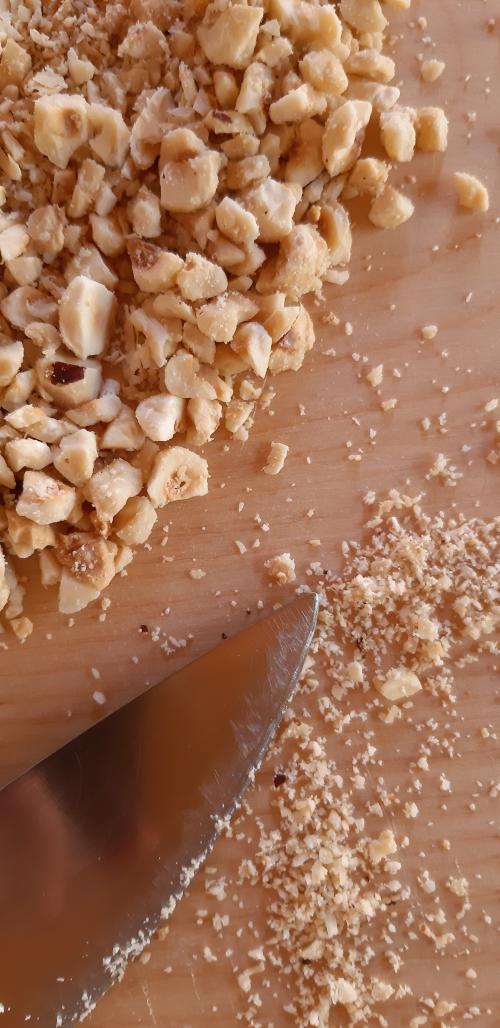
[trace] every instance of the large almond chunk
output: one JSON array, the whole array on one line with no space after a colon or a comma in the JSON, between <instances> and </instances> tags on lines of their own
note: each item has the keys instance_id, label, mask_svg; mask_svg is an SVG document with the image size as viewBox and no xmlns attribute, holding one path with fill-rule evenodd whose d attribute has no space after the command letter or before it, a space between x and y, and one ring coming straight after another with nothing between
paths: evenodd
<instances>
[{"instance_id":1,"label":"large almond chunk","mask_svg":"<svg viewBox=\"0 0 500 1028\"><path fill-rule=\"evenodd\" d=\"M146 437L155 442L168 442L178 430L184 416L185 400L177 396L162 393L148 397L139 403L136 409L136 418Z\"/></svg>"},{"instance_id":2,"label":"large almond chunk","mask_svg":"<svg viewBox=\"0 0 500 1028\"><path fill-rule=\"evenodd\" d=\"M197 496L207 495L208 487L208 465L204 458L183 447L174 446L161 451L156 457L147 486L148 495L155 507L163 507L166 503Z\"/></svg>"},{"instance_id":3,"label":"large almond chunk","mask_svg":"<svg viewBox=\"0 0 500 1028\"><path fill-rule=\"evenodd\" d=\"M188 428L186 436L186 440L190 445L199 446L203 446L210 441L220 422L222 414L222 405L216 400L210 400L203 398L193 398L188 401L187 408L188 416L191 423Z\"/></svg>"},{"instance_id":4,"label":"large almond chunk","mask_svg":"<svg viewBox=\"0 0 500 1028\"><path fill-rule=\"evenodd\" d=\"M221 155L213 150L209 150L195 133L186 128L177 128L167 133L162 139L160 159L160 174L161 206L168 210L177 213L190 213L208 205L213 198L218 186L218 178L222 160Z\"/></svg>"},{"instance_id":5,"label":"large almond chunk","mask_svg":"<svg viewBox=\"0 0 500 1028\"><path fill-rule=\"evenodd\" d=\"M334 177L348 170L355 162L360 155L365 129L370 119L372 112L372 104L363 100L348 100L329 115L324 131L322 148L324 164L330 176Z\"/></svg>"},{"instance_id":6,"label":"large almond chunk","mask_svg":"<svg viewBox=\"0 0 500 1028\"><path fill-rule=\"evenodd\" d=\"M113 525L113 530L117 537L128 546L141 545L147 541L157 520L157 514L150 500L144 496L138 496L130 499L114 520Z\"/></svg>"},{"instance_id":7,"label":"large almond chunk","mask_svg":"<svg viewBox=\"0 0 500 1028\"><path fill-rule=\"evenodd\" d=\"M228 282L224 270L216 264L199 254L193 253L187 253L185 266L177 277L177 284L184 299L191 302L209 299L222 293L227 289Z\"/></svg>"},{"instance_id":8,"label":"large almond chunk","mask_svg":"<svg viewBox=\"0 0 500 1028\"><path fill-rule=\"evenodd\" d=\"M41 551L48 547L53 547L56 539L55 533L52 527L47 525L37 525L32 521L20 516L12 509L6 509L8 546L11 553L23 559L30 557L36 551Z\"/></svg>"},{"instance_id":9,"label":"large almond chunk","mask_svg":"<svg viewBox=\"0 0 500 1028\"><path fill-rule=\"evenodd\" d=\"M34 139L37 149L59 168L65 169L74 152L89 139L89 125L88 104L82 96L56 94L43 96L35 101L34 110Z\"/></svg>"},{"instance_id":10,"label":"large almond chunk","mask_svg":"<svg viewBox=\"0 0 500 1028\"><path fill-rule=\"evenodd\" d=\"M173 287L179 273L184 265L183 259L176 254L162 248L144 240L138 239L130 239L127 245L132 267L133 276L137 285L141 291L146 292L160 293Z\"/></svg>"},{"instance_id":11,"label":"large almond chunk","mask_svg":"<svg viewBox=\"0 0 500 1028\"><path fill-rule=\"evenodd\" d=\"M340 9L342 17L359 33L367 33L382 32L385 28L387 24L387 20L384 14L379 0L341 0Z\"/></svg>"},{"instance_id":12,"label":"large almond chunk","mask_svg":"<svg viewBox=\"0 0 500 1028\"><path fill-rule=\"evenodd\" d=\"M71 615L79 612L99 596L100 590L89 583L79 580L68 571L64 569L61 576L59 589L58 606L59 613Z\"/></svg>"},{"instance_id":13,"label":"large almond chunk","mask_svg":"<svg viewBox=\"0 0 500 1028\"><path fill-rule=\"evenodd\" d=\"M2 52L0 62L0 92L3 92L6 86L11 85L20 86L31 67L32 63L30 54L25 50L12 38L7 37Z\"/></svg>"},{"instance_id":14,"label":"large almond chunk","mask_svg":"<svg viewBox=\"0 0 500 1028\"><path fill-rule=\"evenodd\" d=\"M74 485L83 485L92 475L97 457L97 446L95 433L85 429L81 429L61 438L59 447L53 452L53 463L57 471Z\"/></svg>"},{"instance_id":15,"label":"large almond chunk","mask_svg":"<svg viewBox=\"0 0 500 1028\"><path fill-rule=\"evenodd\" d=\"M72 279L65 291L61 300L59 312L59 322L61 334L65 345L77 356L84 359L91 356L103 353L107 345L112 327L115 303L113 293L100 283L80 274Z\"/></svg>"},{"instance_id":16,"label":"large almond chunk","mask_svg":"<svg viewBox=\"0 0 500 1028\"><path fill-rule=\"evenodd\" d=\"M53 523L66 520L69 516L76 500L76 490L72 487L58 481L42 471L29 471L24 474L23 489L15 509L19 515L27 518L39 525L49 525Z\"/></svg>"},{"instance_id":17,"label":"large almond chunk","mask_svg":"<svg viewBox=\"0 0 500 1028\"><path fill-rule=\"evenodd\" d=\"M93 103L90 108L89 122L91 129L97 133L90 141L90 147L99 158L107 165L114 168L119 168L123 165L128 151L130 132L120 112L108 106Z\"/></svg>"},{"instance_id":18,"label":"large almond chunk","mask_svg":"<svg viewBox=\"0 0 500 1028\"><path fill-rule=\"evenodd\" d=\"M116 546L97 535L85 532L73 532L67 535L60 535L56 549L56 557L60 564L67 569L74 578L87 583L98 590L105 588L115 575L114 557L116 553Z\"/></svg>"},{"instance_id":19,"label":"large almond chunk","mask_svg":"<svg viewBox=\"0 0 500 1028\"><path fill-rule=\"evenodd\" d=\"M117 458L104 468L96 472L85 486L85 496L94 506L99 517L106 521L111 521L131 497L138 495L142 487L142 476L140 470L121 458Z\"/></svg>"},{"instance_id":20,"label":"large almond chunk","mask_svg":"<svg viewBox=\"0 0 500 1028\"><path fill-rule=\"evenodd\" d=\"M268 369L271 352L272 342L271 336L259 322L247 322L238 328L231 343L232 348L259 377L264 378Z\"/></svg>"},{"instance_id":21,"label":"large almond chunk","mask_svg":"<svg viewBox=\"0 0 500 1028\"><path fill-rule=\"evenodd\" d=\"M262 242L267 243L277 242L289 234L293 226L293 217L301 192L301 188L293 183L287 184L279 182L271 178L267 178L248 192L245 197L245 205L254 216L259 226L259 237Z\"/></svg>"},{"instance_id":22,"label":"large almond chunk","mask_svg":"<svg viewBox=\"0 0 500 1028\"><path fill-rule=\"evenodd\" d=\"M17 341L10 341L0 342L0 389L9 385L15 377L21 366L24 358L24 350L22 342Z\"/></svg>"},{"instance_id":23,"label":"large almond chunk","mask_svg":"<svg viewBox=\"0 0 500 1028\"><path fill-rule=\"evenodd\" d=\"M255 47L260 24L265 13L262 7L234 4L221 11L217 11L217 5L213 3L208 6L202 23L197 32L198 40L207 59L214 64L221 64L237 69L246 68L252 57Z\"/></svg>"},{"instance_id":24,"label":"large almond chunk","mask_svg":"<svg viewBox=\"0 0 500 1028\"><path fill-rule=\"evenodd\" d=\"M120 449L130 451L135 451L140 449L144 442L144 435L141 430L133 412L128 406L123 403L116 418L108 424L100 440L100 447L102 451L107 449L114 450Z\"/></svg>"},{"instance_id":25,"label":"large almond chunk","mask_svg":"<svg viewBox=\"0 0 500 1028\"><path fill-rule=\"evenodd\" d=\"M16 473L24 468L28 468L32 470L41 470L51 463L51 454L49 446L44 442L29 438L16 438L8 441L5 446L5 456L12 471Z\"/></svg>"}]
</instances>

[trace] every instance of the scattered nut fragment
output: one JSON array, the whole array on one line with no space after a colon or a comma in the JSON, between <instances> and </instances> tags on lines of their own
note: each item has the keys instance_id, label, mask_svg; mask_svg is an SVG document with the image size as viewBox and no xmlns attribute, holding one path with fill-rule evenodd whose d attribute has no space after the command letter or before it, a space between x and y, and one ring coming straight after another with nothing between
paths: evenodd
<instances>
[{"instance_id":1,"label":"scattered nut fragment","mask_svg":"<svg viewBox=\"0 0 500 1028\"><path fill-rule=\"evenodd\" d=\"M384 367L383 364L379 364L372 369L366 374L366 378L369 384L374 388L378 388L381 384L383 380Z\"/></svg>"},{"instance_id":2,"label":"scattered nut fragment","mask_svg":"<svg viewBox=\"0 0 500 1028\"><path fill-rule=\"evenodd\" d=\"M422 80L428 83L432 83L438 80L444 72L446 65L443 61L433 58L421 61L420 72Z\"/></svg>"},{"instance_id":3,"label":"scattered nut fragment","mask_svg":"<svg viewBox=\"0 0 500 1028\"><path fill-rule=\"evenodd\" d=\"M394 108L390 111L380 113L380 126L382 143L390 159L400 162L409 162L413 158L416 142L415 119L415 112L409 108Z\"/></svg>"},{"instance_id":4,"label":"scattered nut fragment","mask_svg":"<svg viewBox=\"0 0 500 1028\"><path fill-rule=\"evenodd\" d=\"M281 329L272 339L276 344L272 350L269 367L272 374L277 374L287 370L297 370L301 367L307 352L313 347L315 338L312 320L307 310L300 305L289 308L289 314ZM267 325L272 330L268 320Z\"/></svg>"},{"instance_id":5,"label":"scattered nut fragment","mask_svg":"<svg viewBox=\"0 0 500 1028\"><path fill-rule=\"evenodd\" d=\"M446 151L448 144L448 131L449 127L448 120L443 110L438 107L426 107L418 109L416 119L416 144L419 150L426 152L442 152Z\"/></svg>"},{"instance_id":6,"label":"scattered nut fragment","mask_svg":"<svg viewBox=\"0 0 500 1028\"><path fill-rule=\"evenodd\" d=\"M369 219L377 228L392 229L398 227L411 218L415 210L414 205L410 199L390 185L386 185L383 191L373 200L369 212Z\"/></svg>"},{"instance_id":7,"label":"scattered nut fragment","mask_svg":"<svg viewBox=\"0 0 500 1028\"><path fill-rule=\"evenodd\" d=\"M460 206L470 210L484 212L488 211L490 203L487 187L475 176L471 174L463 172L456 172L454 176L454 180Z\"/></svg>"},{"instance_id":8,"label":"scattered nut fragment","mask_svg":"<svg viewBox=\"0 0 500 1028\"><path fill-rule=\"evenodd\" d=\"M392 668L383 679L376 679L374 683L376 690L386 699L392 702L398 702L409 698L421 690L422 686L419 679L416 674L403 666Z\"/></svg>"},{"instance_id":9,"label":"scattered nut fragment","mask_svg":"<svg viewBox=\"0 0 500 1028\"><path fill-rule=\"evenodd\" d=\"M21 616L23 617L9 619L9 624L15 634L21 643L24 643L33 631L34 626L32 621L27 616Z\"/></svg>"},{"instance_id":10,"label":"scattered nut fragment","mask_svg":"<svg viewBox=\"0 0 500 1028\"><path fill-rule=\"evenodd\" d=\"M264 566L267 570L269 578L278 584L283 585L293 583L296 579L295 566L295 562L289 553L283 553L266 561Z\"/></svg>"},{"instance_id":11,"label":"scattered nut fragment","mask_svg":"<svg viewBox=\"0 0 500 1028\"><path fill-rule=\"evenodd\" d=\"M361 195L367 194L378 195L383 189L386 184L390 169L388 164L381 160L374 158L360 158L353 167L349 177L349 187Z\"/></svg>"},{"instance_id":12,"label":"scattered nut fragment","mask_svg":"<svg viewBox=\"0 0 500 1028\"><path fill-rule=\"evenodd\" d=\"M432 341L437 335L439 330L437 325L431 324L421 327L421 333L422 339L425 341Z\"/></svg>"},{"instance_id":13,"label":"scattered nut fragment","mask_svg":"<svg viewBox=\"0 0 500 1028\"><path fill-rule=\"evenodd\" d=\"M389 829L384 829L376 840L369 842L369 853L372 864L376 865L385 858L397 852L397 847L393 832Z\"/></svg>"},{"instance_id":14,"label":"scattered nut fragment","mask_svg":"<svg viewBox=\"0 0 500 1028\"><path fill-rule=\"evenodd\" d=\"M264 473L273 476L279 474L283 468L289 451L288 445L280 442L273 441L263 469Z\"/></svg>"}]
</instances>

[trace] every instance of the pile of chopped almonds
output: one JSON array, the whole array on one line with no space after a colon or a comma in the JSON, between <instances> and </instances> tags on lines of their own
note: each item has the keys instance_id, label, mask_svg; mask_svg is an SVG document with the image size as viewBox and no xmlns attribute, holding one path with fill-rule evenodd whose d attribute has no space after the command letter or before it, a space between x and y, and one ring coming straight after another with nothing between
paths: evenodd
<instances>
[{"instance_id":1,"label":"pile of chopped almonds","mask_svg":"<svg viewBox=\"0 0 500 1028\"><path fill-rule=\"evenodd\" d=\"M449 125L441 108L400 106L394 62L385 52L386 6L407 7L405 0L342 0L338 5L296 0L268 0L264 7L247 3L133 0L128 5L66 0L60 3L6 1L0 13L0 255L5 269L0 290L0 541L0 607L13 625L29 631L13 560L38 554L42 584L59 586L59 611L72 615L97 597L148 538L160 508L173 501L207 493L209 465L199 452L221 424L232 437L245 441L267 375L299 368L314 342L314 329L303 298L329 282L343 282L352 244L350 218L343 201L366 194L373 225L394 228L412 217L413 202L389 184L391 162L410 162L415 151L444 151ZM387 159L371 156L364 135L374 125ZM461 178L461 200L473 206L478 185Z\"/></svg>"},{"instance_id":2,"label":"pile of chopped almonds","mask_svg":"<svg viewBox=\"0 0 500 1028\"><path fill-rule=\"evenodd\" d=\"M407 802L386 788L375 734L366 722L369 714L392 726L412 714L423 688L449 711L454 702L455 671L477 661L481 654L496 654L500 619L500 518L487 522L427 515L418 500L393 492L377 505L364 542L344 544L345 562L340 575L325 574L321 565L309 568L322 603L317 631L302 679L302 687L268 762L274 768L270 796L275 818L258 819L251 809L233 825L233 835L246 840L256 822L259 830L258 846L241 863L238 881L266 889L265 933L247 932L255 952L251 966L237 969L239 986L248 1003L245 1019L250 1025L262 1024L267 991L278 973L291 996L285 1007L297 1028L327 1028L341 1008L352 1025L374 1019L386 1026L380 1005L391 999L392 1018L398 1009L394 1002L412 994L402 972L410 942L419 934L429 939L440 954L455 938L433 907L428 917L422 913L422 900L399 881L408 838L394 838L394 814L404 811L408 831L419 810L410 789ZM432 718L432 744L420 736L414 766L423 775L438 743L438 723ZM450 874L444 889L466 897L457 921L461 926L467 907L467 883L454 877L455 859L451 853ZM433 1000L434 1024L444 1025L455 1004ZM344 735L353 746L342 775L336 759ZM431 899L437 888L425 868L417 884ZM304 702L312 714L318 712L327 729L325 734L304 717ZM370 778L377 783L375 803L367 801L366 787ZM376 834L367 832L367 817L381 824ZM410 1028L429 1023L426 1015L415 1016ZM450 791L450 782L442 775L441 790ZM381 952L385 952L385 973L380 977ZM377 498L370 493L364 501L373 506Z\"/></svg>"}]
</instances>

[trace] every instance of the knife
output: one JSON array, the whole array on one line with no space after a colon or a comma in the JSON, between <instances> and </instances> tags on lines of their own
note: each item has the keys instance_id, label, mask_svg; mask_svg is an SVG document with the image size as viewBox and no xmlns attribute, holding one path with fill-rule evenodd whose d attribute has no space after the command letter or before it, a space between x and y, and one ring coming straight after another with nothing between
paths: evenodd
<instances>
[{"instance_id":1,"label":"knife","mask_svg":"<svg viewBox=\"0 0 500 1028\"><path fill-rule=\"evenodd\" d=\"M1 1028L19 1028L27 1023L44 1028L59 1028L83 1017L113 982L122 978L128 959L142 951L163 919L167 917L213 846L223 823L230 817L261 762L294 689L314 631L318 606L317 596L303 593L293 602L232 638L90 728L0 791L0 992Z\"/></svg>"}]
</instances>

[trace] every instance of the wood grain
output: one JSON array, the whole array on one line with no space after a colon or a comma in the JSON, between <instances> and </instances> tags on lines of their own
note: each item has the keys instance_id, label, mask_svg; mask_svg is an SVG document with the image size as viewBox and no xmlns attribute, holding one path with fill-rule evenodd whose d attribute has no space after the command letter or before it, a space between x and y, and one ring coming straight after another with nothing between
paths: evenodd
<instances>
[{"instance_id":1,"label":"wood grain","mask_svg":"<svg viewBox=\"0 0 500 1028\"><path fill-rule=\"evenodd\" d=\"M109 592L112 604L105 624L98 622L99 608L84 612L73 627L53 614L54 595L31 594L30 603L36 614L37 632L23 648L13 642L1 657L0 741L3 767L17 768L41 755L95 718L93 666L99 669L110 708L209 647L256 616L259 598L267 608L280 594L269 589L263 574L263 560L286 549L294 553L300 578L318 553L326 568L341 567L341 540L360 537L363 515L362 498L367 489L425 491L428 511L453 508L486 517L499 510L498 470L485 460L494 443L494 414L484 415L484 404L499 393L498 302L500 161L498 119L500 3L416 0L409 15L394 18L405 101L444 105L452 125L450 149L445 156L418 157L414 165L400 168L399 177L417 176L407 188L418 206L415 218L397 233L379 233L368 227L363 210L356 211L355 250L350 281L344 289L329 288L323 305L312 305L318 332L317 347L300 373L275 379L277 395L270 412L260 414L247 445L220 439L208 448L212 487L207 498L168 508L169 544L161 549L161 529ZM420 997L436 991L459 1004L457 1023L471 1004L482 1009L475 1025L500 1023L500 986L496 969L499 926L497 805L480 788L474 815L468 809L475 782L498 780L498 742L483 743L478 732L485 723L500 727L498 682L491 663L460 674L461 759L453 764L454 792L443 812L437 763L433 771L434 789L427 789L414 835L421 833L405 858L405 876L414 877L420 848L440 880L459 869L472 883L474 942L464 937L461 957L437 962L431 947L415 943L402 976ZM149 1023L167 1028L230 1028L244 1006L230 964L244 965L252 942L247 923L264 924L263 897L254 889L244 896L245 909L231 908L232 960L222 958L228 942L216 942L212 929L195 927L195 910L211 907L200 876L172 919L168 939L153 946L150 964L132 966L123 983L105 998L88 1022L89 1028L127 1028ZM376 733L387 782L407 782L409 762L415 754L415 733L409 729L395 736L378 722ZM457 211L451 176L458 169L476 173L489 184L493 206L486 217ZM465 475L455 490L429 483L424 477L439 450ZM264 477L261 471L272 438L289 444L290 456L279 478ZM246 845L222 841L209 862L230 877L246 850ZM435 86L420 85L416 55L421 52L446 60L446 72ZM139 625L159 626L177 639L189 637L188 646L168 658ZM366 369L381 362L386 370L380 397L399 400L394 412L382 413L378 397L364 380ZM273 982L276 998L267 998L263 1024L286 1027L292 1021L281 1011L287 990ZM391 1028L407 1025L419 1008L415 998L384 1011ZM418 328L431 322L440 326L436 340L421 345ZM265 775L254 805L265 812L268 794ZM339 315L340 328L321 324L328 309ZM201 952L208 943L219 956L217 963L206 963ZM437 714L432 700L424 700L417 714ZM258 513L270 525L270 532L262 533L253 520ZM208 572L199 582L188 577L193 566ZM361 463L348 462L347 453L363 448ZM444 834L453 844L447 856L439 844ZM414 26L420 14L429 20L426 32ZM310 551L309 538L321 538L321 551ZM250 547L242 557L236 552L236 538ZM475 983L464 978L470 965L479 973ZM431 417L432 429L424 434L419 421ZM435 423L446 412L446 435ZM241 943L234 935L239 926L247 926ZM423 44L422 36L432 36L436 48ZM376 445L370 443L369 428L377 429ZM492 915L492 926L484 924L483 910ZM497 16L496 26L488 32L486 21ZM311 506L317 511L313 520L304 516ZM343 327L348 320L354 328L349 337ZM340 768L347 754L337 753Z\"/></svg>"}]
</instances>

